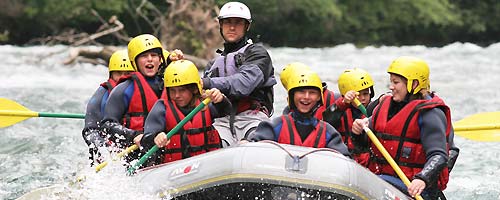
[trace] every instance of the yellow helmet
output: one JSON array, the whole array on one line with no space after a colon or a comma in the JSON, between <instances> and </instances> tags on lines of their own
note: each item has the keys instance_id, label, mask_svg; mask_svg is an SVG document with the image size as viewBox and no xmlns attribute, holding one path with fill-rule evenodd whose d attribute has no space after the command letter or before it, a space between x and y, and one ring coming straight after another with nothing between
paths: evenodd
<instances>
[{"instance_id":1,"label":"yellow helmet","mask_svg":"<svg viewBox=\"0 0 500 200\"><path fill-rule=\"evenodd\" d=\"M157 48L162 48L160 41L154 36L150 34L143 34L133 38L128 44L128 56L134 68L137 69L137 66L135 62L136 57L140 54L149 50Z\"/></svg>"},{"instance_id":2,"label":"yellow helmet","mask_svg":"<svg viewBox=\"0 0 500 200\"><path fill-rule=\"evenodd\" d=\"M406 78L407 80L407 88L408 92L412 93L412 84L413 80L417 80L420 84L413 90L413 94L417 93L422 89L426 89L430 86L429 81L429 68L427 64L424 60L415 57L403 56L394 60L388 68L387 71L389 73L397 74Z\"/></svg>"},{"instance_id":3,"label":"yellow helmet","mask_svg":"<svg viewBox=\"0 0 500 200\"><path fill-rule=\"evenodd\" d=\"M288 87L287 92L288 90L289 102L289 107L292 108L293 102L293 98L292 93L294 89L302 87L313 87L319 89L320 93L320 103L322 106L324 102L323 95L323 89L322 82L319 76L314 71L308 70L302 70L301 72L297 73L292 73L288 79L287 81Z\"/></svg>"},{"instance_id":4,"label":"yellow helmet","mask_svg":"<svg viewBox=\"0 0 500 200\"><path fill-rule=\"evenodd\" d=\"M354 69L348 69L343 72L339 77L338 82L338 87L341 94L344 95L349 91L351 90L356 91L360 91L365 89L370 88L370 97L374 97L374 92L373 87L374 83L369 73L362 69L356 68L352 68Z\"/></svg>"},{"instance_id":5,"label":"yellow helmet","mask_svg":"<svg viewBox=\"0 0 500 200\"><path fill-rule=\"evenodd\" d=\"M169 64L166 69L164 75L164 85L166 88L171 87L181 86L191 84L197 84L198 89L201 95L202 93L202 88L200 82L200 76L197 68L194 63L188 60L177 60L179 61L174 61Z\"/></svg>"},{"instance_id":6,"label":"yellow helmet","mask_svg":"<svg viewBox=\"0 0 500 200\"><path fill-rule=\"evenodd\" d=\"M286 90L288 90L287 85L288 85L287 81L291 75L291 74L296 73L300 73L297 71L302 70L310 70L310 67L302 63L298 62L294 62L287 64L282 70L282 71L280 74L280 79L282 84Z\"/></svg>"},{"instance_id":7,"label":"yellow helmet","mask_svg":"<svg viewBox=\"0 0 500 200\"><path fill-rule=\"evenodd\" d=\"M109 62L108 68L109 72L116 71L135 71L135 70L131 63L129 59L127 50L125 49L121 50L119 50L114 52L111 56Z\"/></svg>"}]
</instances>

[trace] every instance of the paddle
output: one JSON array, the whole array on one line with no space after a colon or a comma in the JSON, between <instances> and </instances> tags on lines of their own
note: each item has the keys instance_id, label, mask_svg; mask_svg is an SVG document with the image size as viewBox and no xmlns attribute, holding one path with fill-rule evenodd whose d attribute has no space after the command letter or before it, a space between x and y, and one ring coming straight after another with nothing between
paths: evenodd
<instances>
[{"instance_id":1,"label":"paddle","mask_svg":"<svg viewBox=\"0 0 500 200\"><path fill-rule=\"evenodd\" d=\"M134 144L134 145L131 146L127 148L121 152L116 155L112 160L113 161L115 161L122 158L124 156L137 149L138 149L138 146ZM107 166L108 162L106 161L97 165L95 169L96 173L100 171L103 168Z\"/></svg>"},{"instance_id":2,"label":"paddle","mask_svg":"<svg viewBox=\"0 0 500 200\"><path fill-rule=\"evenodd\" d=\"M25 107L11 100L4 98L0 98L0 128L8 127L22 121L32 117L40 117L63 118L77 118L82 119L86 118L84 114L64 113L56 113L36 112L32 111Z\"/></svg>"},{"instance_id":3,"label":"paddle","mask_svg":"<svg viewBox=\"0 0 500 200\"><path fill-rule=\"evenodd\" d=\"M171 138L173 134L177 133L178 130L186 123L206 105L212 100L209 98L207 98L204 100L195 108L182 120L171 130L167 133L167 138L169 139ZM156 152L159 148L157 145L154 145L146 154L141 157L137 163L133 166L128 169L128 174L131 175L135 172L135 170L143 164L152 154Z\"/></svg>"},{"instance_id":4,"label":"paddle","mask_svg":"<svg viewBox=\"0 0 500 200\"><path fill-rule=\"evenodd\" d=\"M494 142L500 142L500 112L486 112L474 114L456 122L453 125L455 133L460 136L469 139L477 141Z\"/></svg>"},{"instance_id":5,"label":"paddle","mask_svg":"<svg viewBox=\"0 0 500 200\"><path fill-rule=\"evenodd\" d=\"M372 142L374 143L378 150L382 153L383 157L387 160L390 165L394 170L398 176L408 188L411 183L404 173L384 147L380 142L373 132L366 126L363 128ZM356 99L355 97L354 102L360 109L365 116L368 116L367 113L366 109L357 98ZM414 197L418 200L423 200L423 199L419 194Z\"/></svg>"}]
</instances>

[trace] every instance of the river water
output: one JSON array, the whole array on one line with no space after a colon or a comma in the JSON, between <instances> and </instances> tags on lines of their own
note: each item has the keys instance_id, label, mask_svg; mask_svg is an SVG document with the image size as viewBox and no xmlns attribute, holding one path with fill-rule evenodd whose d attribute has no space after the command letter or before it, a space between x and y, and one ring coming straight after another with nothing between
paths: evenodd
<instances>
[{"instance_id":1,"label":"river water","mask_svg":"<svg viewBox=\"0 0 500 200\"><path fill-rule=\"evenodd\" d=\"M500 95L498 87L500 78L500 43L482 47L467 43L455 43L439 48L420 46L388 47L390 46L357 48L350 44L341 45L329 48L273 48L269 50L272 58L277 78L284 65L290 62L298 61L306 63L314 70L319 73L321 78L328 83L330 89L337 91L337 78L344 69L354 67L363 68L371 74L375 82L376 96L388 90L388 76L386 70L391 61L401 55L417 56L427 61L431 70L431 87L451 106L453 122L470 115L483 112L500 111ZM89 199L152 199L152 195L142 194L125 174L120 164L113 164L98 174L93 173L87 162L87 148L81 137L83 120L77 119L32 118L0 130L0 199L14 199L36 188L58 184L71 190L70 197ZM63 61L68 58L68 46L42 46L28 47L0 46L0 97L11 99L36 112L67 113L84 113L87 101L101 82L107 79L107 71L106 67L87 64L62 65ZM500 182L497 178L500 174L500 143L471 141L457 136L454 140L461 150L459 158L451 175L450 182L445 192L448 199L500 199ZM275 88L275 101L276 113L280 113L286 103L286 92L279 82ZM86 181L78 184L86 190L73 189L69 184L82 174L86 176ZM55 195L46 199L58 199Z\"/></svg>"}]
</instances>

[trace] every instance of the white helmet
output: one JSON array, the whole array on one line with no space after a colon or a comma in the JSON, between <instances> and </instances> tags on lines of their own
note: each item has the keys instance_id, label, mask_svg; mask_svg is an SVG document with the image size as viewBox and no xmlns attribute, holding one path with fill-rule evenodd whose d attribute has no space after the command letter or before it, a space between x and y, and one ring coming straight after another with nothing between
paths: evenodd
<instances>
[{"instance_id":1,"label":"white helmet","mask_svg":"<svg viewBox=\"0 0 500 200\"><path fill-rule=\"evenodd\" d=\"M251 14L249 9L245 4L238 2L229 2L225 4L224 4L220 10L220 12L218 18L219 20L233 17L246 19L250 24L251 20Z\"/></svg>"}]
</instances>

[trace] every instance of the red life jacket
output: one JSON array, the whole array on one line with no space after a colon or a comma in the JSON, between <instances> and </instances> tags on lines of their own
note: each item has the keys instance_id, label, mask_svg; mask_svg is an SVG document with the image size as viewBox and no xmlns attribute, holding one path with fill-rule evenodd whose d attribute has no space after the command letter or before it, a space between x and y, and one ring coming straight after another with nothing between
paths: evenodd
<instances>
[{"instance_id":1,"label":"red life jacket","mask_svg":"<svg viewBox=\"0 0 500 200\"><path fill-rule=\"evenodd\" d=\"M213 120L209 109L205 109L200 111L177 132L170 138L170 142L163 151L164 153L164 158L163 163L171 162L177 160L179 160L204 153L209 151L218 150L221 146L221 140L218 131L212 126ZM168 131L172 130L181 120L185 118L184 114L180 111L173 101L171 101L164 97L165 107L165 115L166 125L165 130ZM196 104L200 104L200 100L197 100Z\"/></svg>"},{"instance_id":2,"label":"red life jacket","mask_svg":"<svg viewBox=\"0 0 500 200\"><path fill-rule=\"evenodd\" d=\"M303 142L297 130L293 119L292 118L291 114L281 116L282 122L282 126L281 130L279 134L278 143L289 144L308 147L322 148L326 147L326 122L319 120L316 126L312 132L311 132Z\"/></svg>"},{"instance_id":3,"label":"red life jacket","mask_svg":"<svg viewBox=\"0 0 500 200\"><path fill-rule=\"evenodd\" d=\"M117 85L117 82L110 78L105 82L104 82L99 85L108 90L108 93L110 93L113 88Z\"/></svg>"},{"instance_id":4,"label":"red life jacket","mask_svg":"<svg viewBox=\"0 0 500 200\"><path fill-rule=\"evenodd\" d=\"M325 100L324 104L317 109L315 113L315 117L318 119L322 120L323 118L323 113L330 105L334 104L335 100L335 96L333 92L327 89L325 89L323 93L323 99Z\"/></svg>"},{"instance_id":5,"label":"red life jacket","mask_svg":"<svg viewBox=\"0 0 500 200\"><path fill-rule=\"evenodd\" d=\"M440 98L433 98L430 100L415 100L411 101L401 109L401 110L388 121L388 113L392 96L388 95L382 99L380 103L375 109L372 119L372 124L374 124L374 130L380 141L401 169L410 180L418 173L422 170L426 161L426 154L420 139L420 128L418 124L418 118L421 111L436 108L442 109L445 113L447 119L446 138L448 138L451 128L451 119L450 110ZM369 169L376 174L381 174L396 175L393 169L383 157L376 147L372 145L374 157L374 162L370 162ZM449 178L448 169L446 166L440 174L438 180L438 187L441 191L445 189Z\"/></svg>"},{"instance_id":6,"label":"red life jacket","mask_svg":"<svg viewBox=\"0 0 500 200\"><path fill-rule=\"evenodd\" d=\"M149 112L152 108L158 99L154 91L141 73L137 72L134 72L120 78L119 83L126 80L131 79L134 85L134 92L130 101L129 107L127 112L122 120L122 124L126 127L134 130L143 131L144 122Z\"/></svg>"},{"instance_id":7,"label":"red life jacket","mask_svg":"<svg viewBox=\"0 0 500 200\"><path fill-rule=\"evenodd\" d=\"M354 121L353 114L353 110L351 106L349 106L344 112L340 121L339 127L335 127L342 137L343 142L347 146L349 151L352 155L354 159L357 162L362 165L366 167L368 166L368 162L370 157L370 154L369 149L363 149L357 146L355 146L352 140L352 125ZM360 119L365 118L363 114Z\"/></svg>"}]
</instances>

